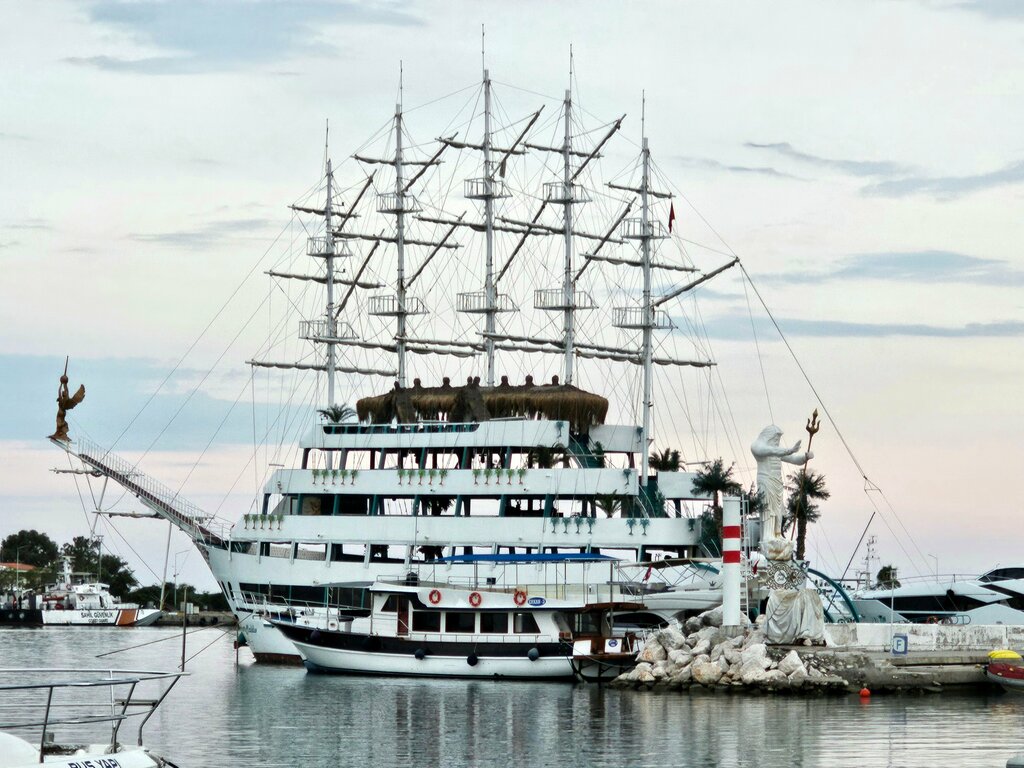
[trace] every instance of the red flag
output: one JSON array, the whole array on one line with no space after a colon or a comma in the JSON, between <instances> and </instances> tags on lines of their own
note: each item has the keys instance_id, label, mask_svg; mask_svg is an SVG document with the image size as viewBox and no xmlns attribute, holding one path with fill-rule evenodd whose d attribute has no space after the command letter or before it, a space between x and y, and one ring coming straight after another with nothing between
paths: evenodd
<instances>
[{"instance_id":1,"label":"red flag","mask_svg":"<svg viewBox=\"0 0 1024 768\"><path fill-rule=\"evenodd\" d=\"M673 231L673 226L675 219L674 203L670 203L670 209L668 221L668 229L670 233Z\"/></svg>"}]
</instances>

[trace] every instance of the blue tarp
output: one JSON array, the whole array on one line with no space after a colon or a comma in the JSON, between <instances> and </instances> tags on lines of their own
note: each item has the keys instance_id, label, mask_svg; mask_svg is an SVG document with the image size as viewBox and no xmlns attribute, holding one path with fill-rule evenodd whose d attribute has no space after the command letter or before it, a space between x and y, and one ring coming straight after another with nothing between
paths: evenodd
<instances>
[{"instance_id":1,"label":"blue tarp","mask_svg":"<svg viewBox=\"0 0 1024 768\"><path fill-rule=\"evenodd\" d=\"M619 559L608 555L585 553L533 553L529 554L485 554L459 555L438 559L432 562L441 563L465 563L469 562L492 563L526 563L549 562L601 562L614 561Z\"/></svg>"}]
</instances>

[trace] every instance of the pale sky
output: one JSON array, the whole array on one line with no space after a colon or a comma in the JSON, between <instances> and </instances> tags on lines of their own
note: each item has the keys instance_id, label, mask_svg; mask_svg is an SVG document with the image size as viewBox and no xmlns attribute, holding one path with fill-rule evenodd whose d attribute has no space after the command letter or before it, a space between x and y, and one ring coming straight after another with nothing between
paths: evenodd
<instances>
[{"instance_id":1,"label":"pale sky","mask_svg":"<svg viewBox=\"0 0 1024 768\"><path fill-rule=\"evenodd\" d=\"M867 476L886 496L863 494L864 481L829 422L815 439L815 462L834 492L808 548L815 565L833 573L843 569L875 504L879 555L906 573L975 573L1016 560L1022 503L1012 489L1024 456L1020 385L1024 374L1024 5L1014 0L878 0L700 3L696 2L67 2L0 2L0 384L0 537L29 526L66 541L88 525L71 479L49 473L64 457L42 438L53 430L53 396L65 354L71 356L72 387L84 380L88 399L73 413L72 429L143 460L144 470L231 519L246 511L268 456L254 473L251 430L281 396L254 383L245 364L267 334L267 318L246 325L268 295L263 256L298 236L287 205L304 197L322 170L325 120L345 187L359 182L350 155L389 121L396 102L401 61L410 133L426 143L447 127L439 116L460 109L480 79L480 24L486 24L486 57L498 100L514 121L545 105L545 121L556 119L573 47L577 101L592 127L627 114L622 141L607 150L611 173L628 164L639 138L640 93L647 92L646 131L660 171L683 193L674 201L681 237L738 253ZM749 442L773 419L795 441L816 401L752 292L735 269L698 292L697 305L720 392L708 399L689 371L679 373L680 388L655 390L656 447L679 445L688 461L724 456L749 481ZM165 524L117 520L105 539L149 583L162 568ZM581 385L610 397L621 391L598 363L580 367ZM213 583L198 555L178 556L182 577L207 587ZM699 248L686 252L702 270L717 267L726 257ZM428 278L435 293L461 277L443 271ZM679 410L685 406L722 411L708 419ZM170 559L190 544L176 533ZM413 110L466 87L459 97ZM431 380L447 368L423 367Z\"/></svg>"}]
</instances>

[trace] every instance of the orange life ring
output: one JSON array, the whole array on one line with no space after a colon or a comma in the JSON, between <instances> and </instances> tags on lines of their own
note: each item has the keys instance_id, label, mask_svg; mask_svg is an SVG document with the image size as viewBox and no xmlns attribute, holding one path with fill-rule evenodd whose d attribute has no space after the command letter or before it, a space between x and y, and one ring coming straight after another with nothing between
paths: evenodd
<instances>
[{"instance_id":1,"label":"orange life ring","mask_svg":"<svg viewBox=\"0 0 1024 768\"><path fill-rule=\"evenodd\" d=\"M482 601L482 595L478 592L475 591L470 594L468 599L469 603L472 607L479 607Z\"/></svg>"},{"instance_id":2,"label":"orange life ring","mask_svg":"<svg viewBox=\"0 0 1024 768\"><path fill-rule=\"evenodd\" d=\"M429 602L434 605L439 604L442 598L442 593L437 589L432 589L428 596Z\"/></svg>"},{"instance_id":3,"label":"orange life ring","mask_svg":"<svg viewBox=\"0 0 1024 768\"><path fill-rule=\"evenodd\" d=\"M527 600L527 595L525 591L520 590L516 590L514 594L514 601L517 606L521 606L525 604Z\"/></svg>"}]
</instances>

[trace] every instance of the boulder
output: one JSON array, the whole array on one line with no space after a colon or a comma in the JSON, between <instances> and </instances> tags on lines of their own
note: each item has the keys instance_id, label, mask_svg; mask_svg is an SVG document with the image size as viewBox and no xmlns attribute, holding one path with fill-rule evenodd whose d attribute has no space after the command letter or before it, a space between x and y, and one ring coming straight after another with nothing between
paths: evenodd
<instances>
[{"instance_id":1,"label":"boulder","mask_svg":"<svg viewBox=\"0 0 1024 768\"><path fill-rule=\"evenodd\" d=\"M804 665L802 659L795 650L791 650L778 664L778 670L788 677L799 669L804 669Z\"/></svg>"},{"instance_id":2,"label":"boulder","mask_svg":"<svg viewBox=\"0 0 1024 768\"><path fill-rule=\"evenodd\" d=\"M741 651L734 647L726 646L723 655L730 665L735 665L740 663L741 659Z\"/></svg>"},{"instance_id":3,"label":"boulder","mask_svg":"<svg viewBox=\"0 0 1024 768\"><path fill-rule=\"evenodd\" d=\"M689 665L692 660L692 654L688 648L669 651L667 655L669 660L676 666L684 666Z\"/></svg>"},{"instance_id":4,"label":"boulder","mask_svg":"<svg viewBox=\"0 0 1024 768\"><path fill-rule=\"evenodd\" d=\"M725 644L718 644L712 649L710 653L710 657L712 661L718 661L724 654L725 648Z\"/></svg>"},{"instance_id":5,"label":"boulder","mask_svg":"<svg viewBox=\"0 0 1024 768\"><path fill-rule=\"evenodd\" d=\"M796 687L804 685L809 678L806 670L804 667L800 667L791 673L788 677L791 686Z\"/></svg>"},{"instance_id":6,"label":"boulder","mask_svg":"<svg viewBox=\"0 0 1024 768\"><path fill-rule=\"evenodd\" d=\"M749 633L743 638L742 647L745 648L755 644L764 644L766 639L764 632L757 630Z\"/></svg>"},{"instance_id":7,"label":"boulder","mask_svg":"<svg viewBox=\"0 0 1024 768\"><path fill-rule=\"evenodd\" d=\"M697 632L703 625L701 618L698 616L694 616L687 619L684 623L683 629L687 635Z\"/></svg>"},{"instance_id":8,"label":"boulder","mask_svg":"<svg viewBox=\"0 0 1024 768\"><path fill-rule=\"evenodd\" d=\"M659 631L656 636L661 645L668 651L677 650L683 648L686 644L686 637L675 627L669 626Z\"/></svg>"},{"instance_id":9,"label":"boulder","mask_svg":"<svg viewBox=\"0 0 1024 768\"><path fill-rule=\"evenodd\" d=\"M656 679L661 679L669 676L672 666L672 662L665 660L654 662L651 671L652 676Z\"/></svg>"},{"instance_id":10,"label":"boulder","mask_svg":"<svg viewBox=\"0 0 1024 768\"><path fill-rule=\"evenodd\" d=\"M712 649L710 641L705 638L698 639L698 640L692 649L692 655L695 657L702 655L708 655Z\"/></svg>"},{"instance_id":11,"label":"boulder","mask_svg":"<svg viewBox=\"0 0 1024 768\"><path fill-rule=\"evenodd\" d=\"M723 608L720 606L704 612L699 615L702 625L708 627L721 627L723 623Z\"/></svg>"},{"instance_id":12,"label":"boulder","mask_svg":"<svg viewBox=\"0 0 1024 768\"><path fill-rule=\"evenodd\" d=\"M691 667L687 666L674 671L670 679L673 684L686 685L693 681Z\"/></svg>"},{"instance_id":13,"label":"boulder","mask_svg":"<svg viewBox=\"0 0 1024 768\"><path fill-rule=\"evenodd\" d=\"M763 682L770 685L777 686L787 681L787 677L780 670L776 669L774 670L770 670L764 673L764 678Z\"/></svg>"},{"instance_id":14,"label":"boulder","mask_svg":"<svg viewBox=\"0 0 1024 768\"><path fill-rule=\"evenodd\" d=\"M722 670L719 665L708 660L701 659L693 662L690 667L693 681L705 686L710 687L718 683L722 676Z\"/></svg>"},{"instance_id":15,"label":"boulder","mask_svg":"<svg viewBox=\"0 0 1024 768\"><path fill-rule=\"evenodd\" d=\"M656 638L652 637L647 641L637 657L638 661L642 662L653 663L667 659L667 651Z\"/></svg>"},{"instance_id":16,"label":"boulder","mask_svg":"<svg viewBox=\"0 0 1024 768\"><path fill-rule=\"evenodd\" d=\"M765 681L767 673L763 667L756 663L750 664L742 664L739 671L738 678L744 685L752 685L759 684Z\"/></svg>"},{"instance_id":17,"label":"boulder","mask_svg":"<svg viewBox=\"0 0 1024 768\"><path fill-rule=\"evenodd\" d=\"M649 668L645 670L637 670L633 679L637 682L647 683L648 682L654 682L656 679Z\"/></svg>"},{"instance_id":18,"label":"boulder","mask_svg":"<svg viewBox=\"0 0 1024 768\"><path fill-rule=\"evenodd\" d=\"M767 654L767 647L762 643L757 643L746 647L741 653L741 658L740 663L745 668L758 666L762 671L767 669L771 666L771 661Z\"/></svg>"}]
</instances>

